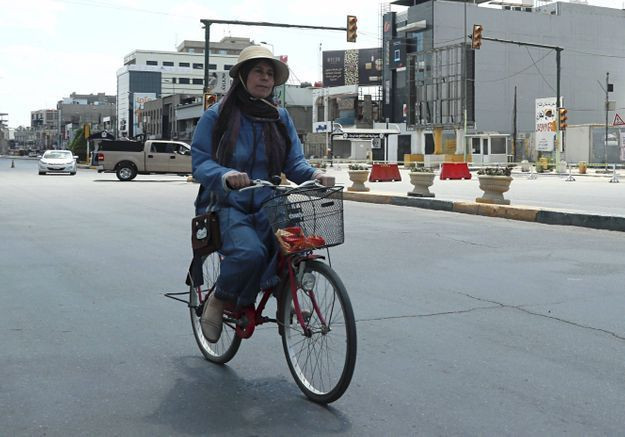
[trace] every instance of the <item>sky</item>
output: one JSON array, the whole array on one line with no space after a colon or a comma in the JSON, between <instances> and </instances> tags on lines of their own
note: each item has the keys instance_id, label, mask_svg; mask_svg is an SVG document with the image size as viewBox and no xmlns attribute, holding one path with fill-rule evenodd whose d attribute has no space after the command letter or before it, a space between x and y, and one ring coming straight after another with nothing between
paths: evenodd
<instances>
[{"instance_id":1,"label":"sky","mask_svg":"<svg viewBox=\"0 0 625 437\"><path fill-rule=\"evenodd\" d=\"M4 118L10 127L30 126L30 111L56 108L56 103L73 92L84 94L103 92L110 95L116 95L116 71L123 66L123 57L136 49L174 51L182 40L203 40L205 34L199 19L255 21L335 27L346 27L346 15L356 15L358 19L358 43L346 43L345 32L224 25L212 24L210 41L218 41L226 35L248 37L257 43L264 42L278 55L287 55L293 82L321 80L320 51L375 47L379 46L379 15L381 2L377 0L292 0L286 1L250 0L0 0L1 21L0 32L0 113L9 113ZM624 0L588 0L588 4L621 8Z\"/></svg>"}]
</instances>

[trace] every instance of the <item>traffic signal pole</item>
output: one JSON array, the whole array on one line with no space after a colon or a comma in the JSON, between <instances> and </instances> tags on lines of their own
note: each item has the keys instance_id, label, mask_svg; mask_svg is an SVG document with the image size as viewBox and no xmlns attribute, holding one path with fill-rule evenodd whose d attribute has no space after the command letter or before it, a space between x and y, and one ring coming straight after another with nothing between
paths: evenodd
<instances>
[{"instance_id":1,"label":"traffic signal pole","mask_svg":"<svg viewBox=\"0 0 625 437\"><path fill-rule=\"evenodd\" d=\"M561 54L562 48L555 48L556 52L556 66L557 70L556 87L557 101L556 99L557 125L557 141L555 157L555 161L556 171L559 172L560 167L560 153L562 146L562 142L563 136L561 128L561 123L560 108L562 107L561 102L560 86L561 80L560 81L561 61Z\"/></svg>"},{"instance_id":2,"label":"traffic signal pole","mask_svg":"<svg viewBox=\"0 0 625 437\"><path fill-rule=\"evenodd\" d=\"M564 49L562 47L517 41L488 37L480 36L480 39L484 40L518 45L548 49L556 51L556 97L557 129L556 127L557 144L555 147L555 154L556 168L559 168L560 154L560 149L562 145L562 132L560 128L560 109L562 108L561 101L561 91L560 87L561 81L561 53ZM473 38L473 35L468 35L472 38Z\"/></svg>"},{"instance_id":3,"label":"traffic signal pole","mask_svg":"<svg viewBox=\"0 0 625 437\"><path fill-rule=\"evenodd\" d=\"M301 25L277 23L265 22L254 22L246 21L228 20L206 19L201 19L200 22L204 25L205 29L204 63L204 86L203 90L205 95L211 91L208 85L209 81L209 71L210 51L209 47L210 43L210 28L211 24L227 24L252 26L271 27L294 28L298 28L324 30L348 31L348 27L335 27L319 26ZM205 96L203 100L207 100Z\"/></svg>"}]
</instances>

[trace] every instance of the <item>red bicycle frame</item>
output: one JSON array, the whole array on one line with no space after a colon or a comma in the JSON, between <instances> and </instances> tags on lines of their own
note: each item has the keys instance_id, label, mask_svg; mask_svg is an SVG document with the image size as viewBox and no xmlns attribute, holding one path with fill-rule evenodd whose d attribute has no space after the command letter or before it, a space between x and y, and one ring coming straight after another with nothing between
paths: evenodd
<instances>
[{"instance_id":1,"label":"red bicycle frame","mask_svg":"<svg viewBox=\"0 0 625 437\"><path fill-rule=\"evenodd\" d=\"M273 321L280 322L269 318L263 315L263 312L269 299L274 292L276 287L263 290L262 291L263 295L260 301L256 307L250 306L236 311L231 307L226 307L224 311L224 316L227 323L232 322L236 332L236 335L244 339L251 337L256 327L265 323ZM278 269L279 277L285 278L276 286L282 288L284 280L288 280L288 283L291 294L295 314L304 334L308 336L312 335L310 329L307 325L302 312L297 292L296 274L295 269L303 262L324 257L316 255L311 252L304 255L300 254L292 254L284 255L280 252L278 260ZM305 291L310 297L314 310L322 324L325 325L325 321L312 290Z\"/></svg>"}]
</instances>

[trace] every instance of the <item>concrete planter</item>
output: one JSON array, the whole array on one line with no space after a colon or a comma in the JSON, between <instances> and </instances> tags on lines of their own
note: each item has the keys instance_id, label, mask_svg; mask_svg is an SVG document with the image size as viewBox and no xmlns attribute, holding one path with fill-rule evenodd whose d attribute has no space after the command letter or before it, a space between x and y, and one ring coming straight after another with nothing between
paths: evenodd
<instances>
[{"instance_id":1,"label":"concrete planter","mask_svg":"<svg viewBox=\"0 0 625 437\"><path fill-rule=\"evenodd\" d=\"M479 183L479 187L484 193L482 197L476 198L476 202L482 203L497 204L509 205L511 201L504 198L502 194L509 190L513 178L509 176L500 176L478 175Z\"/></svg>"},{"instance_id":2,"label":"concrete planter","mask_svg":"<svg viewBox=\"0 0 625 437\"><path fill-rule=\"evenodd\" d=\"M348 173L350 180L353 183L351 187L348 187L348 191L359 192L366 192L371 189L367 187L363 184L367 181L369 174L369 170L349 170Z\"/></svg>"},{"instance_id":3,"label":"concrete planter","mask_svg":"<svg viewBox=\"0 0 625 437\"><path fill-rule=\"evenodd\" d=\"M435 195L429 191L429 187L433 185L435 176L434 172L410 172L410 182L414 187L412 191L407 193L409 196L422 197L435 197Z\"/></svg>"}]
</instances>

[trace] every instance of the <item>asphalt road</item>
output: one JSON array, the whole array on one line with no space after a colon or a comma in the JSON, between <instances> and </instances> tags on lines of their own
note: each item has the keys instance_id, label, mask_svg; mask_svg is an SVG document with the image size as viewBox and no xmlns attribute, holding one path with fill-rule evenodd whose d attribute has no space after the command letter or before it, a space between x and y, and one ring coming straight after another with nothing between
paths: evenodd
<instances>
[{"instance_id":1,"label":"asphalt road","mask_svg":"<svg viewBox=\"0 0 625 437\"><path fill-rule=\"evenodd\" d=\"M197 435L249 436L254 435L622 435L625 424L625 318L624 233L547 225L419 209L345 202L346 243L332 251L332 263L348 287L357 319L359 346L355 376L345 396L327 408L308 402L291 379L275 327L261 327L228 366L214 366L203 359L194 342L185 305L163 298L163 291L184 291L183 278L190 259L189 226L197 186L175 176L139 176L135 182L121 183L112 175L81 169L76 176L37 176L35 161L16 161L16 169L9 168L10 161L0 160L0 435L125 435L142 436Z\"/></svg>"}]
</instances>

